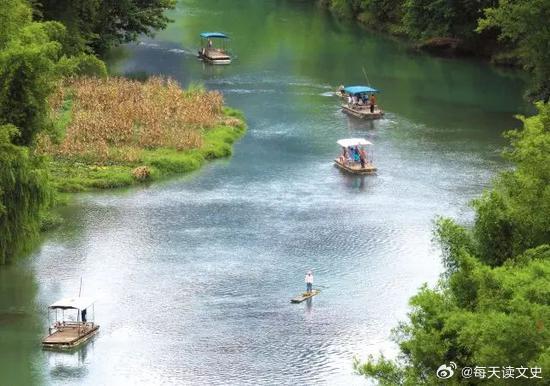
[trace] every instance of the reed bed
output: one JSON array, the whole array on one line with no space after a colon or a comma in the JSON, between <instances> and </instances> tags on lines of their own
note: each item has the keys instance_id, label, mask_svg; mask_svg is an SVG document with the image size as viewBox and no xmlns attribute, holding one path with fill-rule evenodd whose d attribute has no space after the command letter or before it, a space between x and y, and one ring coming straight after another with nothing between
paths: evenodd
<instances>
[{"instance_id":1,"label":"reed bed","mask_svg":"<svg viewBox=\"0 0 550 386\"><path fill-rule=\"evenodd\" d=\"M160 148L169 148L181 151L202 147L204 130L227 122L222 112L223 98L219 92L196 89L183 91L175 80L153 77L144 82L122 78L80 78L72 80L51 96L52 117L56 115L68 96L72 99L71 119L58 141L53 141L50 136L43 135L38 139L37 151L65 159L77 159L95 163L138 162L142 151Z\"/></svg>"}]
</instances>

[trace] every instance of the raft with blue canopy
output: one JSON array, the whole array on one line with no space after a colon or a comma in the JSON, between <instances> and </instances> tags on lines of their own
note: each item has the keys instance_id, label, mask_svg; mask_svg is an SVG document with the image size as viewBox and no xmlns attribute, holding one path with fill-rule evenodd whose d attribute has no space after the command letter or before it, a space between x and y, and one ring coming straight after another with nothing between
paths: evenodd
<instances>
[{"instance_id":1,"label":"raft with blue canopy","mask_svg":"<svg viewBox=\"0 0 550 386\"><path fill-rule=\"evenodd\" d=\"M219 32L203 32L199 34L201 35L200 36L205 39L214 38L229 39L229 36L223 33Z\"/></svg>"},{"instance_id":2,"label":"raft with blue canopy","mask_svg":"<svg viewBox=\"0 0 550 386\"><path fill-rule=\"evenodd\" d=\"M356 95L368 93L377 93L380 91L377 89L373 88L369 86L346 86L348 87L344 87L343 91L348 94L352 95Z\"/></svg>"},{"instance_id":3,"label":"raft with blue canopy","mask_svg":"<svg viewBox=\"0 0 550 386\"><path fill-rule=\"evenodd\" d=\"M376 103L377 102L372 103L377 99L372 95L381 92L377 89L369 86L359 85L353 86L340 86L336 94L348 102L341 105L342 111L357 118L364 119L379 119L383 117L384 113Z\"/></svg>"},{"instance_id":4,"label":"raft with blue canopy","mask_svg":"<svg viewBox=\"0 0 550 386\"><path fill-rule=\"evenodd\" d=\"M220 32L200 32L201 42L201 47L198 53L198 57L207 63L216 64L231 64L231 56L229 52L228 46L230 38L227 34ZM215 47L212 39L220 39L221 45L217 47Z\"/></svg>"}]
</instances>

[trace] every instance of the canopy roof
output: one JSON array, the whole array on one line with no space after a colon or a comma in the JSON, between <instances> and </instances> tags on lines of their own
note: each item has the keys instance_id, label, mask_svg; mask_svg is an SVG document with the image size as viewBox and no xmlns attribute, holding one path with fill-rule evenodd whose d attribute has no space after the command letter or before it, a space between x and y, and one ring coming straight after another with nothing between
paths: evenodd
<instances>
[{"instance_id":1,"label":"canopy roof","mask_svg":"<svg viewBox=\"0 0 550 386\"><path fill-rule=\"evenodd\" d=\"M219 32L203 32L199 35L203 38L220 38L229 39L229 36L223 33Z\"/></svg>"},{"instance_id":2,"label":"canopy roof","mask_svg":"<svg viewBox=\"0 0 550 386\"><path fill-rule=\"evenodd\" d=\"M358 146L368 145L372 145L373 144L369 141L363 138L350 138L348 139L341 139L337 141L338 144L343 147Z\"/></svg>"},{"instance_id":3,"label":"canopy roof","mask_svg":"<svg viewBox=\"0 0 550 386\"><path fill-rule=\"evenodd\" d=\"M378 90L368 86L349 86L344 88L344 91L349 94L356 95L356 94L369 93L377 93L380 91Z\"/></svg>"},{"instance_id":4,"label":"canopy roof","mask_svg":"<svg viewBox=\"0 0 550 386\"><path fill-rule=\"evenodd\" d=\"M95 299L88 297L76 297L72 298L65 298L58 301L49 306L50 309L75 309L82 310L86 309L92 305L95 301Z\"/></svg>"}]
</instances>

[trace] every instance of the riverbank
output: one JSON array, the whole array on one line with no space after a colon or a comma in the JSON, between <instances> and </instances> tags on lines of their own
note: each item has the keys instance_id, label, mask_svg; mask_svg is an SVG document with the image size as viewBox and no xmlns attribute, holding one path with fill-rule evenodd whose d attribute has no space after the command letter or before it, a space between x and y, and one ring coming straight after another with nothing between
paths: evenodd
<instances>
[{"instance_id":1,"label":"riverbank","mask_svg":"<svg viewBox=\"0 0 550 386\"><path fill-rule=\"evenodd\" d=\"M484 0L465 4L458 2L442 2L435 0L376 0L366 1L338 0L315 0L337 16L357 21L360 25L408 40L414 48L440 56L469 56L486 60L495 65L522 68L532 75L531 85L525 96L532 101L548 101L550 97L550 70L547 64L549 60L547 43L550 38L545 17L550 9L550 4L531 0L521 2L495 1Z\"/></svg>"},{"instance_id":2,"label":"riverbank","mask_svg":"<svg viewBox=\"0 0 550 386\"><path fill-rule=\"evenodd\" d=\"M243 115L238 111L224 106L222 94L214 91L207 91L197 86L183 91L176 82L170 79L152 78L142 82L121 78L79 78L63 84L52 97L50 103L53 124L51 130L41 133L37 139L36 153L47 157L48 173L55 188L60 192L77 192L95 189L116 188L154 181L172 175L190 172L201 167L206 161L231 155L233 143L245 133L246 129Z\"/></svg>"},{"instance_id":3,"label":"riverbank","mask_svg":"<svg viewBox=\"0 0 550 386\"><path fill-rule=\"evenodd\" d=\"M447 5L449 15L442 15L438 12L445 12L446 8L434 9L428 5L417 4L413 2L406 4L401 0L392 0L385 2L378 1L359 3L346 0L320 0L319 4L328 9L338 17L352 20L366 29L390 35L408 42L412 48L430 53L437 56L453 57L475 57L486 60L498 65L520 66L519 57L504 45L498 43L496 34L476 34L477 20L483 17L483 4L477 4L460 12Z\"/></svg>"}]
</instances>

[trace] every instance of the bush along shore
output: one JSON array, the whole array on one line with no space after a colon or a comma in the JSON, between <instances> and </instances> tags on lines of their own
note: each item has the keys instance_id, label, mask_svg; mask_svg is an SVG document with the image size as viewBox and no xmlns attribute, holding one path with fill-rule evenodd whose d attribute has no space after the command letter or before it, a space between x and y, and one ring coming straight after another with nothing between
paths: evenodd
<instances>
[{"instance_id":1,"label":"bush along shore","mask_svg":"<svg viewBox=\"0 0 550 386\"><path fill-rule=\"evenodd\" d=\"M93 78L81 77L64 81L50 97L51 127L37 135L35 153L46 158L52 184L59 192L75 192L99 189L123 187L148 182L172 175L189 172L197 169L207 161L232 155L232 143L244 134L246 127L242 114L238 111L224 106L222 95L216 91L207 91L200 87L193 87L183 91L175 80L153 77L143 82L116 77L104 78Z\"/></svg>"}]
</instances>

